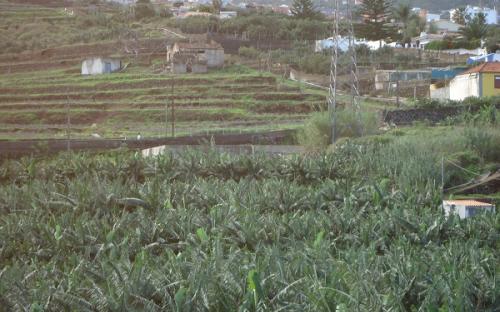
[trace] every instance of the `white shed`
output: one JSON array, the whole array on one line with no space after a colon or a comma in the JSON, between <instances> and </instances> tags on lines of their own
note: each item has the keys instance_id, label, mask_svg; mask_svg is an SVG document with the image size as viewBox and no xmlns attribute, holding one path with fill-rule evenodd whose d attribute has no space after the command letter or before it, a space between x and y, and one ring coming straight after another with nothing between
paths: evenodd
<instances>
[{"instance_id":1,"label":"white shed","mask_svg":"<svg viewBox=\"0 0 500 312\"><path fill-rule=\"evenodd\" d=\"M491 204L474 200L444 200L443 203L443 208L446 218L452 214L456 214L462 219L468 218L480 213L484 213L488 212L493 213L495 212L495 206Z\"/></svg>"},{"instance_id":2,"label":"white shed","mask_svg":"<svg viewBox=\"0 0 500 312\"><path fill-rule=\"evenodd\" d=\"M93 58L89 58L83 61L82 66L82 72L81 70L82 75L95 75L100 74L111 73L117 71L121 69L121 60L116 58L111 58L95 57Z\"/></svg>"}]
</instances>

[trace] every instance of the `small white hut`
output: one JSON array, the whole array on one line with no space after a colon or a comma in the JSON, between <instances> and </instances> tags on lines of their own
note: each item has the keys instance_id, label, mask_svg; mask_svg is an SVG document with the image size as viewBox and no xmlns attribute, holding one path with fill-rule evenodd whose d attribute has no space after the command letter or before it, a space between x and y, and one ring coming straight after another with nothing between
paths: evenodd
<instances>
[{"instance_id":1,"label":"small white hut","mask_svg":"<svg viewBox=\"0 0 500 312\"><path fill-rule=\"evenodd\" d=\"M444 200L443 203L443 209L446 217L448 217L452 214L456 214L462 219L471 217L480 213L484 213L488 212L493 213L495 212L495 206L491 204L474 200Z\"/></svg>"},{"instance_id":2,"label":"small white hut","mask_svg":"<svg viewBox=\"0 0 500 312\"><path fill-rule=\"evenodd\" d=\"M116 58L92 57L94 58L89 58L84 60L82 64L82 72L81 70L82 75L94 75L110 73L117 71L121 69L121 60Z\"/></svg>"}]
</instances>

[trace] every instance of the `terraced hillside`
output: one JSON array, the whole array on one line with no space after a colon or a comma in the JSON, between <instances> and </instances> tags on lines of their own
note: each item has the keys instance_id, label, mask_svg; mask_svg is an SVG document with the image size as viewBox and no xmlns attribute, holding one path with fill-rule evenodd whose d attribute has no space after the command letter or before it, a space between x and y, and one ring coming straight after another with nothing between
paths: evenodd
<instances>
[{"instance_id":1,"label":"terraced hillside","mask_svg":"<svg viewBox=\"0 0 500 312\"><path fill-rule=\"evenodd\" d=\"M160 26L141 22L133 37L112 36L106 24L119 18L120 11L101 11L113 9L108 7L100 8L99 17L92 15L84 2L28 1L17 2L8 0L0 0L0 34L7 39L0 44L8 44L0 50L0 139L43 138L66 138L69 120L71 137L76 138L86 138L97 135L108 138L127 137L140 135L150 137L172 135L171 122L175 119L175 135L214 132L235 132L296 127L313 111L325 109L325 94L318 91L308 90L281 80L276 76L265 74L240 66L228 66L223 70L200 75L173 75L165 72L166 45L175 40L167 31L159 37ZM91 56L119 56L126 68L120 72L103 76L85 77L80 75L81 60ZM95 40L96 34L104 30L103 39L111 36L112 40ZM149 30L156 32L152 36Z\"/></svg>"},{"instance_id":2,"label":"terraced hillside","mask_svg":"<svg viewBox=\"0 0 500 312\"><path fill-rule=\"evenodd\" d=\"M202 133L208 131L245 131L257 129L276 129L294 126L313 111L322 109L326 103L322 94L306 93L295 86L280 84L276 77L237 67L202 75L189 75L153 74L148 66L132 66L123 72L109 75L86 77L79 75L77 66L69 66L61 68L13 72L0 75L0 138L62 137L66 135L68 114L70 119L72 137L88 137L94 133L104 137L119 137L134 136L139 133L144 136L164 136L167 122L170 136L171 122L175 116L176 134ZM5 62L1 62L0 68L5 68Z\"/></svg>"}]
</instances>

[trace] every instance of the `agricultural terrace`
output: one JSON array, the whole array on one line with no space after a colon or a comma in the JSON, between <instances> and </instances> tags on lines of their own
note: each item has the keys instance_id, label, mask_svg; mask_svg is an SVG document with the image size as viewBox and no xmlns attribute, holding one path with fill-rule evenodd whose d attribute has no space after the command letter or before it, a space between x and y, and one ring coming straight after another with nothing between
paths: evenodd
<instances>
[{"instance_id":1,"label":"agricultural terrace","mask_svg":"<svg viewBox=\"0 0 500 312\"><path fill-rule=\"evenodd\" d=\"M479 135L487 142L500 141L498 134L482 129L436 128L423 130L395 130L380 136L362 138L339 143L332 153L307 156L270 157L265 155L239 156L191 151L176 157L168 154L155 158L141 158L137 153L87 154L65 154L46 160L28 158L3 162L0 168L0 302L5 310L58 311L336 311L494 311L500 304L500 243L499 238L500 214L477 216L471 219L445 218L441 212L440 165L443 156L470 170L480 171L498 162L498 153L476 140ZM467 178L464 172L446 164L445 186Z\"/></svg>"},{"instance_id":2,"label":"agricultural terrace","mask_svg":"<svg viewBox=\"0 0 500 312\"><path fill-rule=\"evenodd\" d=\"M124 54L123 62L127 69L118 73L88 77L80 75L81 62L88 54L121 52L131 43L115 42L73 45L19 54L0 54L0 137L8 139L27 138L60 138L66 136L68 116L70 120L72 137L88 137L94 133L104 137L135 137L139 132L143 136L165 136L167 120L169 130L174 119L176 135L228 131L235 132L297 127L311 112L323 110L325 106L325 93L285 81L276 76L236 65L205 74L174 75L163 72L166 40L152 39L136 42L142 53L137 57Z\"/></svg>"}]
</instances>

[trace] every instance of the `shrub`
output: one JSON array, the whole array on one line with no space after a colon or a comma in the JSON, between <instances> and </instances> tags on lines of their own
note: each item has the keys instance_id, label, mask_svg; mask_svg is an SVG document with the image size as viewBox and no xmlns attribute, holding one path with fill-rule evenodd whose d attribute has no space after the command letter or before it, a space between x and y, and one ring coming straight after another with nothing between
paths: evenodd
<instances>
[{"instance_id":1,"label":"shrub","mask_svg":"<svg viewBox=\"0 0 500 312\"><path fill-rule=\"evenodd\" d=\"M464 130L464 136L467 147L479 153L485 160L492 161L500 161L500 135L498 132L486 127L469 127Z\"/></svg>"},{"instance_id":2,"label":"shrub","mask_svg":"<svg viewBox=\"0 0 500 312\"><path fill-rule=\"evenodd\" d=\"M258 58L260 54L259 50L256 49L252 47L240 47L239 50L239 55L244 57L251 58Z\"/></svg>"},{"instance_id":3,"label":"shrub","mask_svg":"<svg viewBox=\"0 0 500 312\"><path fill-rule=\"evenodd\" d=\"M372 112L360 112L359 115L354 111L348 109L336 112L336 133L337 139L342 138L350 138L373 134L377 133L378 129L378 118L376 114ZM315 149L322 150L326 148L332 141L332 125L330 115L326 112L313 114L311 118L306 121L304 127L299 131L298 138L299 144Z\"/></svg>"}]
</instances>

